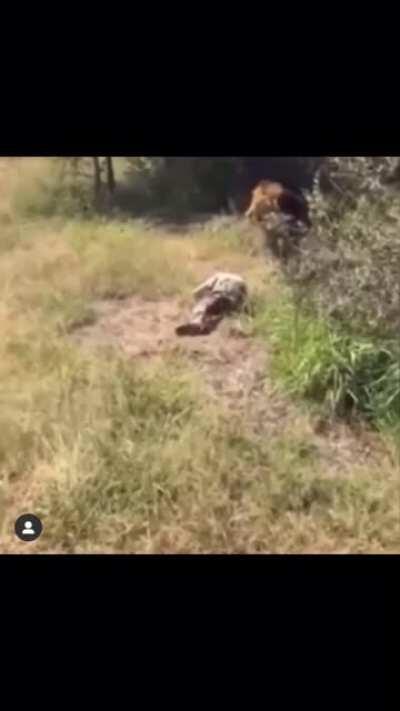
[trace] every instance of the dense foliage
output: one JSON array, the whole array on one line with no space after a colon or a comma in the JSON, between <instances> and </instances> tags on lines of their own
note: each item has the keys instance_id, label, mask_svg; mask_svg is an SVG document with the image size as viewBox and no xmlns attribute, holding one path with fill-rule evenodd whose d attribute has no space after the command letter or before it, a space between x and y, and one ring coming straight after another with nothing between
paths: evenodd
<instances>
[{"instance_id":1,"label":"dense foliage","mask_svg":"<svg viewBox=\"0 0 400 711\"><path fill-rule=\"evenodd\" d=\"M129 158L128 179L130 190L126 190L126 199L134 202L138 209L163 209L169 212L202 211L210 212L231 209L233 205L240 211L244 209L250 191L256 182L266 177L281 180L295 188L311 189L315 169L319 162L318 158L276 157L178 157L138 158Z\"/></svg>"},{"instance_id":2,"label":"dense foliage","mask_svg":"<svg viewBox=\"0 0 400 711\"><path fill-rule=\"evenodd\" d=\"M336 412L359 411L375 421L400 422L400 194L396 185L397 158L339 158L326 160L321 183L317 183L310 199L313 213L313 229L301 248L299 257L286 272L292 290L298 338L294 350L283 365L287 379L293 389L316 398L329 400ZM283 332L294 327L287 321L279 325ZM286 344L291 341L286 333Z\"/></svg>"}]
</instances>

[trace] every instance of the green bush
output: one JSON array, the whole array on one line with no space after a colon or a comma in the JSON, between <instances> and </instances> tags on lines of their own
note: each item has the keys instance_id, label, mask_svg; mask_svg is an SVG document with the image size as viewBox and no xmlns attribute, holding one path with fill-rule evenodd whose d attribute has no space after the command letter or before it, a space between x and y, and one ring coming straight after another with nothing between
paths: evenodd
<instances>
[{"instance_id":1,"label":"green bush","mask_svg":"<svg viewBox=\"0 0 400 711\"><path fill-rule=\"evenodd\" d=\"M124 198L137 208L144 210L158 209L176 215L192 212L217 212L228 208L231 197L243 208L242 202L247 200L251 190L259 180L267 178L292 183L294 187L309 185L319 159L294 157L156 157L137 157L128 159L127 181L130 187Z\"/></svg>"},{"instance_id":2,"label":"green bush","mask_svg":"<svg viewBox=\"0 0 400 711\"><path fill-rule=\"evenodd\" d=\"M340 331L332 322L318 318L310 311L289 302L277 304L274 312L265 312L258 316L257 328L273 346L275 370L291 394L308 398L329 408L332 415L344 416L359 413L371 422L394 425L400 421L400 343L396 340L381 341Z\"/></svg>"},{"instance_id":3,"label":"green bush","mask_svg":"<svg viewBox=\"0 0 400 711\"><path fill-rule=\"evenodd\" d=\"M370 163L366 158L337 160L335 179L340 185L340 169L346 175L347 185L337 194L323 194L317 189L310 198L313 221L312 231L303 244L299 254L286 271L289 294L287 303L277 305L277 314L260 318L261 330L268 327L276 342L275 365L291 392L328 404L335 414L360 413L373 423L400 423L400 243L398 237L400 222L400 199L397 191L389 191L379 179L383 169L388 169L385 160Z\"/></svg>"},{"instance_id":4,"label":"green bush","mask_svg":"<svg viewBox=\"0 0 400 711\"><path fill-rule=\"evenodd\" d=\"M324 194L317 188L310 198L314 228L301 246L300 252L285 271L289 293L287 301L278 306L277 314L272 317L272 333L276 342L276 361L277 369L292 392L329 404L332 411L338 414L360 413L374 423L400 423L400 243L398 238L400 223L400 197L396 190L388 189L382 177L392 164L382 159L337 159L335 179L341 190ZM261 319L262 327L271 327L271 318L267 316ZM343 190L343 174L347 181Z\"/></svg>"}]
</instances>

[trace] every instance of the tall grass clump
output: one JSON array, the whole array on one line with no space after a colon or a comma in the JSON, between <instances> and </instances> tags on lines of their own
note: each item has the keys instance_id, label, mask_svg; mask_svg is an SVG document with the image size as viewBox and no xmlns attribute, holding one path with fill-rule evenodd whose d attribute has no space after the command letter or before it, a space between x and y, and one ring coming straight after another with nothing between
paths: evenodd
<instances>
[{"instance_id":1,"label":"tall grass clump","mask_svg":"<svg viewBox=\"0 0 400 711\"><path fill-rule=\"evenodd\" d=\"M291 394L307 398L325 406L331 414L341 416L361 414L371 422L392 425L400 421L400 343L396 340L379 341L367 336L350 334L340 330L334 323L323 319L308 311L300 311L299 306L289 302L275 306L275 312L269 311L258 317L257 329L265 335L273 346L275 372L283 381Z\"/></svg>"}]
</instances>

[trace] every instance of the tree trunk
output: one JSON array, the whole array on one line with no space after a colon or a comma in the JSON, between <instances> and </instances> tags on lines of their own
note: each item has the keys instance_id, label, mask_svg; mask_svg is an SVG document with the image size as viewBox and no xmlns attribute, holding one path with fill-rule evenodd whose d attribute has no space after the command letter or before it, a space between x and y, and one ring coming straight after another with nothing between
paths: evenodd
<instances>
[{"instance_id":1,"label":"tree trunk","mask_svg":"<svg viewBox=\"0 0 400 711\"><path fill-rule=\"evenodd\" d=\"M113 200L116 184L112 157L106 157L105 160L106 173L107 191L106 202L105 207L107 211L111 210L113 206Z\"/></svg>"},{"instance_id":2,"label":"tree trunk","mask_svg":"<svg viewBox=\"0 0 400 711\"><path fill-rule=\"evenodd\" d=\"M101 171L99 157L93 157L94 175L94 204L96 209L100 207L101 191L102 186L101 177Z\"/></svg>"},{"instance_id":3,"label":"tree trunk","mask_svg":"<svg viewBox=\"0 0 400 711\"><path fill-rule=\"evenodd\" d=\"M115 177L112 157L106 157L106 165L107 183L108 191L111 196L114 192L116 186Z\"/></svg>"},{"instance_id":4,"label":"tree trunk","mask_svg":"<svg viewBox=\"0 0 400 711\"><path fill-rule=\"evenodd\" d=\"M71 160L71 164L73 177L76 181L78 175L78 171L79 167L80 157L72 157Z\"/></svg>"}]
</instances>

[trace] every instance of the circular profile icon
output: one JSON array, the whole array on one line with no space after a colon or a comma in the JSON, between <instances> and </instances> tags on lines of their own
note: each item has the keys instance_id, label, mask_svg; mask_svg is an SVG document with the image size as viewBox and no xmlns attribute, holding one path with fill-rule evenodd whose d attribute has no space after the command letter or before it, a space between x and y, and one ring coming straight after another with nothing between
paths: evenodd
<instances>
[{"instance_id":1,"label":"circular profile icon","mask_svg":"<svg viewBox=\"0 0 400 711\"><path fill-rule=\"evenodd\" d=\"M18 538L23 541L33 541L39 538L42 532L43 528L42 524L39 518L32 514L26 514L19 516L15 523L15 533Z\"/></svg>"}]
</instances>

